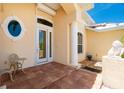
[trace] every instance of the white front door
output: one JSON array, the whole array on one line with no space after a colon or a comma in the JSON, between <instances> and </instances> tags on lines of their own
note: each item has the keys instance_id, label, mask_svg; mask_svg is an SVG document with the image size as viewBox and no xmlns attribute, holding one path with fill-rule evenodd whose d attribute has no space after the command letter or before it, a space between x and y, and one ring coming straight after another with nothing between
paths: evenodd
<instances>
[{"instance_id":1,"label":"white front door","mask_svg":"<svg viewBox=\"0 0 124 93\"><path fill-rule=\"evenodd\" d=\"M52 61L53 57L53 39L52 28L41 24L38 24L37 33L37 40L36 38L37 42L37 63L41 63L48 62Z\"/></svg>"}]
</instances>

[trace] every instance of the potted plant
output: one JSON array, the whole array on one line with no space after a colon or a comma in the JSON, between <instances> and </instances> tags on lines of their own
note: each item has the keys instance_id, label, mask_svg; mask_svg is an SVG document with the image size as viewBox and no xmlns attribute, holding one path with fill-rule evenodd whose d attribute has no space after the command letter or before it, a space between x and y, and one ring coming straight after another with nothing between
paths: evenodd
<instances>
[{"instance_id":1,"label":"potted plant","mask_svg":"<svg viewBox=\"0 0 124 93\"><path fill-rule=\"evenodd\" d=\"M123 45L124 43L124 36L120 38L122 39L120 40Z\"/></svg>"},{"instance_id":2,"label":"potted plant","mask_svg":"<svg viewBox=\"0 0 124 93\"><path fill-rule=\"evenodd\" d=\"M124 51L121 55L121 58L124 58Z\"/></svg>"},{"instance_id":3,"label":"potted plant","mask_svg":"<svg viewBox=\"0 0 124 93\"><path fill-rule=\"evenodd\" d=\"M90 62L92 59L92 55L91 54L87 54L87 58Z\"/></svg>"}]
</instances>

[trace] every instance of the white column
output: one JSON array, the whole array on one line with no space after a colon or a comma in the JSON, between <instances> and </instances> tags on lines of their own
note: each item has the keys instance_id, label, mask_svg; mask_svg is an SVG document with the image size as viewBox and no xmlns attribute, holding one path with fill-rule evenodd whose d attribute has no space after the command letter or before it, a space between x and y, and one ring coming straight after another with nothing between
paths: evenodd
<instances>
[{"instance_id":1,"label":"white column","mask_svg":"<svg viewBox=\"0 0 124 93\"><path fill-rule=\"evenodd\" d=\"M73 23L72 21L71 28L71 64L75 66L78 66L78 54L77 47L78 39L77 35L78 31L78 24L75 20Z\"/></svg>"}]
</instances>

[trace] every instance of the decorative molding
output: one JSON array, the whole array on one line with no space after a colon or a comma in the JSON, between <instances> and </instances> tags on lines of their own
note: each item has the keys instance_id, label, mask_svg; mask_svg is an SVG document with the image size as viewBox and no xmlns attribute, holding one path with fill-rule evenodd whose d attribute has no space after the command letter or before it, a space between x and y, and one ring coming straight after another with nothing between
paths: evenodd
<instances>
[{"instance_id":1,"label":"decorative molding","mask_svg":"<svg viewBox=\"0 0 124 93\"><path fill-rule=\"evenodd\" d=\"M18 17L14 16L9 16L11 17L7 17L4 21L2 25L2 27L6 35L11 39L15 41L21 39L24 35L25 29L23 23ZM21 31L20 35L16 37L13 36L9 33L8 28L8 24L13 20L19 21L18 22L20 25L22 30Z\"/></svg>"},{"instance_id":2,"label":"decorative molding","mask_svg":"<svg viewBox=\"0 0 124 93\"><path fill-rule=\"evenodd\" d=\"M37 8L42 11L50 15L55 16L56 14L56 12L52 9L43 4L37 4Z\"/></svg>"}]
</instances>

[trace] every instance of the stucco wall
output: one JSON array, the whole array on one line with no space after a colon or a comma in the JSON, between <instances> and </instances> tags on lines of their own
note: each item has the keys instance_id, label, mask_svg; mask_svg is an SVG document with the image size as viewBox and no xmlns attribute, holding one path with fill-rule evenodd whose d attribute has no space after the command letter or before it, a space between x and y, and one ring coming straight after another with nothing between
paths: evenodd
<instances>
[{"instance_id":1,"label":"stucco wall","mask_svg":"<svg viewBox=\"0 0 124 93\"><path fill-rule=\"evenodd\" d=\"M12 53L16 53L21 57L26 57L27 59L24 64L24 67L27 67L34 66L36 63L34 59L36 55L35 52L35 39L36 23L36 15L39 16L43 16L51 19L52 21L52 17L47 14L40 11L36 11L36 4L2 4L2 11L0 13L0 17L2 13L2 22L4 21L6 17L11 16L17 16L24 24L24 26L26 30L22 39L15 41L12 40L7 37L7 36L1 28L0 29L0 44L1 42L0 47L0 65L4 65L4 63L7 59L8 55ZM0 20L1 22L1 18Z\"/></svg>"},{"instance_id":2,"label":"stucco wall","mask_svg":"<svg viewBox=\"0 0 124 93\"><path fill-rule=\"evenodd\" d=\"M25 36L21 39L16 41L14 41L7 37L8 36L4 33L3 29L0 33L1 46L0 51L2 51L2 53L0 53L0 63L4 64L4 61L7 60L8 55L12 53L16 53L21 57L26 57L27 59L27 60L24 65L24 67L32 66L34 63L33 59L34 57L34 42L35 26L35 22L36 22L34 18L35 18L35 5L33 4L3 4L3 12L2 10L3 16L3 21L4 21L6 17L11 16L17 16L24 24L25 30L26 28L24 35Z\"/></svg>"},{"instance_id":3,"label":"stucco wall","mask_svg":"<svg viewBox=\"0 0 124 93\"><path fill-rule=\"evenodd\" d=\"M70 32L71 34L70 29L70 25L75 18L75 14L71 14L73 13L67 15L63 9L61 7L57 12L56 16L54 16L54 61L61 62L65 64L69 64L70 62L70 51L71 53L70 48Z\"/></svg>"},{"instance_id":4,"label":"stucco wall","mask_svg":"<svg viewBox=\"0 0 124 93\"><path fill-rule=\"evenodd\" d=\"M102 57L102 56L106 55L108 51L112 46L112 42L115 40L120 40L121 38L124 34L124 30L109 31L103 32L95 32L88 30L87 31L87 52L91 53L92 55L93 53L93 56L96 60L96 53L98 57L97 58L97 59L101 59Z\"/></svg>"},{"instance_id":5,"label":"stucco wall","mask_svg":"<svg viewBox=\"0 0 124 93\"><path fill-rule=\"evenodd\" d=\"M25 63L24 62L24 67L28 67L36 65L35 58L36 54L35 47L35 41L36 23L36 16L40 16L47 19L52 20L53 20L54 26L54 47L54 61L61 62L67 64L71 63L70 62L71 54L71 48L70 44L71 40L70 39L71 31L70 26L74 19L75 21L76 19L76 13L74 12L67 14L65 12L63 9L63 8L58 9L57 14L53 17L43 12L36 9L36 4L4 4L0 5L0 21L3 22L7 16L17 16L24 24L24 26L26 30L22 39L15 41L12 40L7 37L2 28L0 28L0 44L1 42L0 49L0 65L6 65L4 64L7 59L8 55L9 55L12 53L16 53L21 57L26 57L27 59ZM79 24L79 30L83 31L85 29ZM82 60L83 56L81 55L79 55L79 61ZM83 30L81 29L83 28ZM84 37L85 39L85 36Z\"/></svg>"},{"instance_id":6,"label":"stucco wall","mask_svg":"<svg viewBox=\"0 0 124 93\"><path fill-rule=\"evenodd\" d=\"M75 13L74 11L69 14L66 14L64 10L61 7L57 12L56 16L54 18L54 26L55 24L54 33L54 46L55 44L54 49L54 61L61 62L61 63L70 64L71 60L71 45L70 47L71 39L71 24L75 19L78 23L78 32L82 32L83 34L83 53L78 54L78 62L79 62L85 59L86 49L86 32L84 26L84 21L82 19L81 13L80 9L77 9Z\"/></svg>"}]
</instances>

